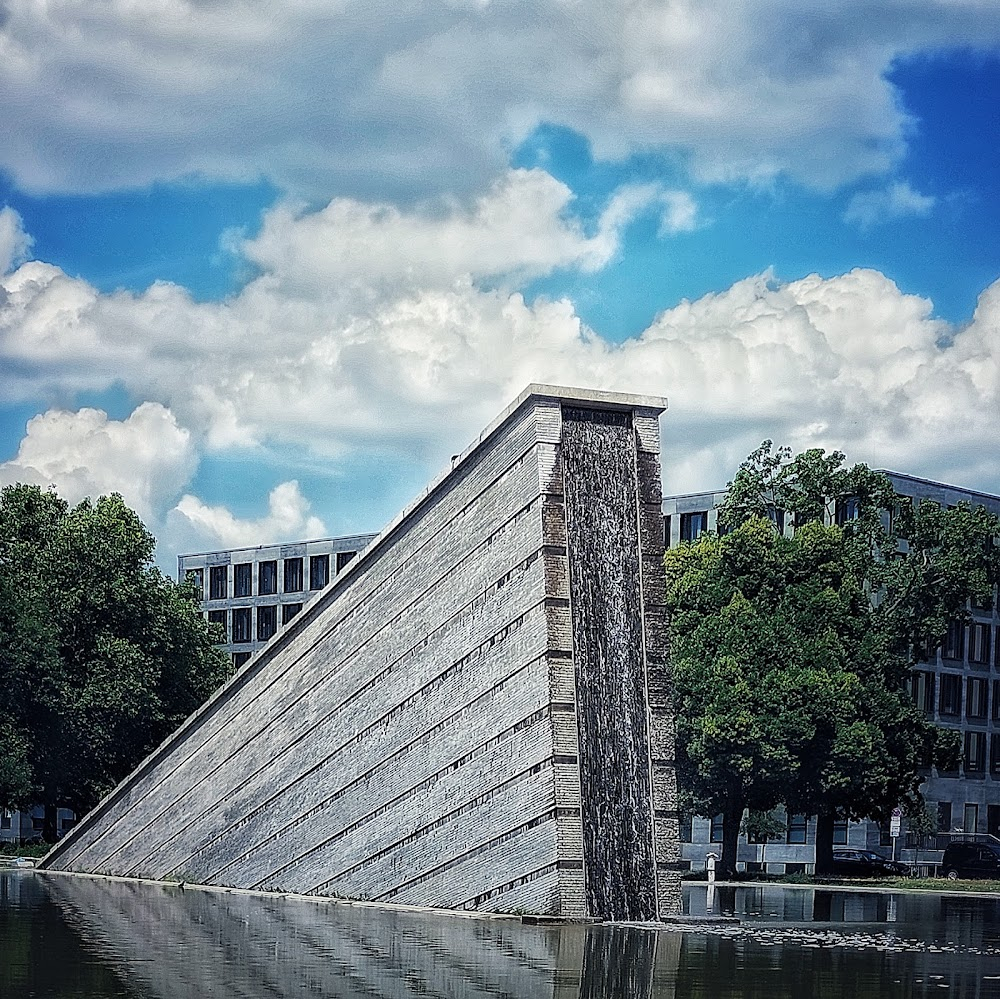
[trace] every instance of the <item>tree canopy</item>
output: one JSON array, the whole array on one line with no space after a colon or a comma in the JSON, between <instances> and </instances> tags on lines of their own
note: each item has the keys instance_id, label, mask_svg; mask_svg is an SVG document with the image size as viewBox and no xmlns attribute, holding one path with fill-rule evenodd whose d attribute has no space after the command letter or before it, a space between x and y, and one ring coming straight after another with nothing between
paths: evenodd
<instances>
[{"instance_id":1,"label":"tree canopy","mask_svg":"<svg viewBox=\"0 0 1000 999\"><path fill-rule=\"evenodd\" d=\"M153 565L155 540L117 494L71 507L53 492L15 484L0 491L0 806L46 805L46 838L52 838L56 805L86 812L125 776L226 678L228 666L199 610L192 586L174 583Z\"/></svg>"},{"instance_id":2,"label":"tree canopy","mask_svg":"<svg viewBox=\"0 0 1000 999\"><path fill-rule=\"evenodd\" d=\"M739 826L744 809L765 812L782 802L792 812L818 815L817 866L820 872L832 863L832 836L835 817L883 817L899 803L918 809L922 766L936 756L942 763L957 751L954 736L932 725L913 703L905 688L912 666L940 643L950 619L961 615L969 597L985 598L998 577L997 518L964 505L948 511L929 501L914 505L896 496L887 477L862 465L844 468L842 454L812 450L796 457L766 442L740 468L718 513L722 534L710 534L666 552L680 780L690 806L704 814L724 814L723 869L734 870ZM783 515L790 518L794 531L781 530Z\"/></svg>"}]
</instances>

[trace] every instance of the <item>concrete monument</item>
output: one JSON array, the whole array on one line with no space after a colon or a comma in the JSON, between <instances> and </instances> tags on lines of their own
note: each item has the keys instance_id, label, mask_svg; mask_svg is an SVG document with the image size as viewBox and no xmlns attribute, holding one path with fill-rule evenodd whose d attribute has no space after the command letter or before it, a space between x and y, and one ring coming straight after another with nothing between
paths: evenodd
<instances>
[{"instance_id":1,"label":"concrete monument","mask_svg":"<svg viewBox=\"0 0 1000 999\"><path fill-rule=\"evenodd\" d=\"M666 405L661 399L532 385L326 589L52 850L43 868L433 906L631 920L653 920L676 903L678 850L673 735L666 659L658 417Z\"/></svg>"}]
</instances>

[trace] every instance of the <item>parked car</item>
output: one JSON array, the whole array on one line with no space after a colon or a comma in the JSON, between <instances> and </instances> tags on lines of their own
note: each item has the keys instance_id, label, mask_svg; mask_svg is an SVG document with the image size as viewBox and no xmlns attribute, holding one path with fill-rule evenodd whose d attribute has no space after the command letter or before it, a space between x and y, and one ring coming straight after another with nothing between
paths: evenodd
<instances>
[{"instance_id":1,"label":"parked car","mask_svg":"<svg viewBox=\"0 0 1000 999\"><path fill-rule=\"evenodd\" d=\"M946 877L953 880L960 878L1000 880L1000 845L995 843L958 840L950 842L945 849L941 868Z\"/></svg>"},{"instance_id":2,"label":"parked car","mask_svg":"<svg viewBox=\"0 0 1000 999\"><path fill-rule=\"evenodd\" d=\"M912 873L909 865L892 860L872 851L852 850L834 850L833 855L833 866L835 874L846 876L861 877L894 876L908 876Z\"/></svg>"}]
</instances>

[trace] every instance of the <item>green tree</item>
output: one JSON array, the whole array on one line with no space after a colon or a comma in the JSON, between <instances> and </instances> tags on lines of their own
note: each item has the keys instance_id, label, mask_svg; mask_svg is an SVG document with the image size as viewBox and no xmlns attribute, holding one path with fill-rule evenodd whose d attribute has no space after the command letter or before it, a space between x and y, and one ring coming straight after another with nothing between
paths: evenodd
<instances>
[{"instance_id":1,"label":"green tree","mask_svg":"<svg viewBox=\"0 0 1000 999\"><path fill-rule=\"evenodd\" d=\"M55 839L55 808L61 804L80 812L88 810L125 776L226 678L228 662L213 644L213 635L199 612L192 587L166 578L153 564L154 539L118 494L70 507L52 492L16 484L0 494L0 801L6 807L38 803L46 805L46 840Z\"/></svg>"},{"instance_id":2,"label":"green tree","mask_svg":"<svg viewBox=\"0 0 1000 999\"><path fill-rule=\"evenodd\" d=\"M818 814L817 871L830 872L835 817L885 817L896 804L918 805L919 766L935 753L940 761L956 752L954 736L927 723L905 691L912 666L941 641L950 619L961 615L970 596L984 598L998 577L997 518L964 505L949 511L927 502L914 506L896 496L887 477L862 465L844 468L842 454L811 450L797 457L766 442L741 467L718 514L725 536L705 535L696 543L667 552L668 602L671 606L680 776L694 807L724 812L723 869L733 869L740 808L766 810L781 800L791 811ZM781 510L796 527L790 538L778 531Z\"/></svg>"}]
</instances>

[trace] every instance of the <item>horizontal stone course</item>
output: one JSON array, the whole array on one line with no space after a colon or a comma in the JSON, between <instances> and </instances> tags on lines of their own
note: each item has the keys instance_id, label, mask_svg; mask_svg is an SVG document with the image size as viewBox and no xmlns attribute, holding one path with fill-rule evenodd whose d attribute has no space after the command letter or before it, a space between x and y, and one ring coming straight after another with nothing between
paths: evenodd
<instances>
[{"instance_id":1,"label":"horizontal stone course","mask_svg":"<svg viewBox=\"0 0 1000 999\"><path fill-rule=\"evenodd\" d=\"M54 868L454 907L511 907L581 916L587 909L577 706L579 681L564 500L563 403L558 392L536 392L523 399L228 684L67 837L44 862ZM624 520L634 525L640 600L658 622L655 563L663 554L649 511L653 503L634 488ZM658 429L655 412L603 397L601 404L628 416L636 475L655 465ZM652 799L670 797L672 770L652 769ZM673 728L649 716L649 739L662 752ZM639 669L647 643L659 656L661 639L650 631L640 642ZM647 711L661 702L666 676L652 685ZM645 834L660 843L670 828L650 825ZM643 634L642 614L622 634Z\"/></svg>"}]
</instances>

